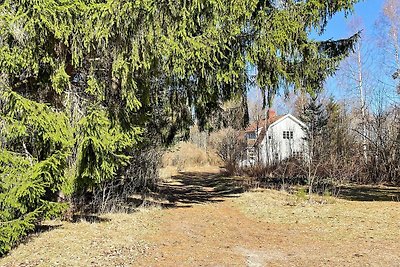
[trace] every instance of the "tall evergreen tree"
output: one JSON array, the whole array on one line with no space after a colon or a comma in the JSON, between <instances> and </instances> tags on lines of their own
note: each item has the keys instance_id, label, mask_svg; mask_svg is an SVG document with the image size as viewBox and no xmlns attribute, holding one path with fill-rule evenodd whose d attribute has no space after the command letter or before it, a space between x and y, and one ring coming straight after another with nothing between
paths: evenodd
<instances>
[{"instance_id":1,"label":"tall evergreen tree","mask_svg":"<svg viewBox=\"0 0 400 267\"><path fill-rule=\"evenodd\" d=\"M51 111L46 105L33 102L24 98L12 91L8 91L0 93L0 117L1 121L0 128L1 145L0 156L0 255L9 250L11 246L33 228L38 221L59 214L66 206L56 202L56 193L60 190L65 180L64 171L72 144L72 133L68 125L67 117L61 113Z\"/></svg>"},{"instance_id":2,"label":"tall evergreen tree","mask_svg":"<svg viewBox=\"0 0 400 267\"><path fill-rule=\"evenodd\" d=\"M350 131L350 127L346 112L343 106L339 104L331 97L326 105L327 121L327 129L326 152L333 156L337 159L348 159L351 154L351 148L353 144L351 136L349 132Z\"/></svg>"},{"instance_id":3,"label":"tall evergreen tree","mask_svg":"<svg viewBox=\"0 0 400 267\"><path fill-rule=\"evenodd\" d=\"M305 106L303 111L300 115L300 119L304 122L307 127L305 128L306 134L306 139L309 145L309 153L311 160L317 159L323 156L324 151L322 147L326 144L327 134L328 117L324 108L323 104L318 101L318 95L310 97L308 104Z\"/></svg>"}]
</instances>

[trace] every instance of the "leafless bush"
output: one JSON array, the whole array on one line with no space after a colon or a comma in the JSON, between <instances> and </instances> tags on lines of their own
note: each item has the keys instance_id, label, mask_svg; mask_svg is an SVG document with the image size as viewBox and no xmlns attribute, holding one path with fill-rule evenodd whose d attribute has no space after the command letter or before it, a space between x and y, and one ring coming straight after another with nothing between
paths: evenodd
<instances>
[{"instance_id":1,"label":"leafless bush","mask_svg":"<svg viewBox=\"0 0 400 267\"><path fill-rule=\"evenodd\" d=\"M226 169L230 175L238 171L239 162L242 158L246 145L245 140L241 137L240 132L232 128L226 128L211 134L209 140L209 146L212 147L223 161Z\"/></svg>"},{"instance_id":2,"label":"leafless bush","mask_svg":"<svg viewBox=\"0 0 400 267\"><path fill-rule=\"evenodd\" d=\"M257 177L265 186L273 188L286 189L287 186L294 185L306 185L307 175L305 168L301 168L304 164L297 159L291 158L278 163L273 164L265 166L266 165L257 164L253 166L243 168L242 171L245 175L248 175L252 177Z\"/></svg>"},{"instance_id":3,"label":"leafless bush","mask_svg":"<svg viewBox=\"0 0 400 267\"><path fill-rule=\"evenodd\" d=\"M379 111L371 117L367 124L368 132L369 133L367 137L369 148L369 157L366 165L368 173L367 182L378 183L386 183L398 185L400 184L400 109L397 107L386 111Z\"/></svg>"},{"instance_id":4,"label":"leafless bush","mask_svg":"<svg viewBox=\"0 0 400 267\"><path fill-rule=\"evenodd\" d=\"M267 166L259 164L241 169L242 173L251 177L255 177L260 181L262 185L269 188L289 190L294 186L306 186L310 195L313 193L323 194L327 192L335 196L339 191L340 186L349 181L356 181L361 177L365 177L365 167L362 165L363 159L362 153L358 157L350 158L340 158L332 154L326 157L317 158L312 161L308 161L295 158L290 158Z\"/></svg>"}]
</instances>

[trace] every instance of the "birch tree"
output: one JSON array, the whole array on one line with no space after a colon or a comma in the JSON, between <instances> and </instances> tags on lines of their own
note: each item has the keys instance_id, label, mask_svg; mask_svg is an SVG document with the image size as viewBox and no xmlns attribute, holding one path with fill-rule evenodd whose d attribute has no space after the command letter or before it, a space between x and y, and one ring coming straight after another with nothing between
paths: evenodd
<instances>
[{"instance_id":1,"label":"birch tree","mask_svg":"<svg viewBox=\"0 0 400 267\"><path fill-rule=\"evenodd\" d=\"M371 73L371 67L374 60L371 51L371 46L367 38L366 34L362 33L360 40L356 43L353 51L348 58L345 59L341 65L340 70L340 75L341 80L340 84L342 84L349 93L350 98L355 97L358 99L357 104L358 102L357 108L360 114L360 121L362 145L362 152L365 163L367 163L368 158L367 147L367 142L368 134L366 125L367 123L367 93L373 89ZM362 30L363 24L362 19L357 17L350 21L349 26L350 30Z\"/></svg>"}]
</instances>

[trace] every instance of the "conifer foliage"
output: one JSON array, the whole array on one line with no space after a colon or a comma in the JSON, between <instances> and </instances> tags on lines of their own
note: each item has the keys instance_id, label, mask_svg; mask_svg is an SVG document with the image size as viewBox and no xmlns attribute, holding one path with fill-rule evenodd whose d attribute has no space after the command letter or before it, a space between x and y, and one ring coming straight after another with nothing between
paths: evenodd
<instances>
[{"instance_id":1,"label":"conifer foliage","mask_svg":"<svg viewBox=\"0 0 400 267\"><path fill-rule=\"evenodd\" d=\"M328 133L327 129L328 121L328 115L327 115L323 105L319 100L317 95L310 97L309 101L305 107L300 115L300 119L306 124L305 130L306 134L305 140L306 139L309 146L309 155L311 159L320 157L321 147L324 143Z\"/></svg>"},{"instance_id":2,"label":"conifer foliage","mask_svg":"<svg viewBox=\"0 0 400 267\"><path fill-rule=\"evenodd\" d=\"M345 57L357 38L357 34L347 40L318 42L309 39L308 34L313 27L322 32L328 19L338 11L350 12L356 0L337 1L313 0L302 1L244 0L189 0L165 1L143 0L5 0L0 2L0 146L0 255L4 252L39 221L60 211L60 206L54 202L56 192L62 188L66 171L73 174L73 194L77 195L98 190L107 181L117 179L122 169L134 156L132 152L140 141L161 144L171 143L179 133L185 132L194 120L193 113L202 128L206 127L211 115L225 101L238 96L245 96L248 82L256 82L270 101L280 86L310 91L321 86L324 79L334 72L340 60ZM249 63L256 67L257 73L254 78L247 71Z\"/></svg>"},{"instance_id":3,"label":"conifer foliage","mask_svg":"<svg viewBox=\"0 0 400 267\"><path fill-rule=\"evenodd\" d=\"M55 193L60 190L64 179L64 171L71 146L71 132L67 126L67 119L64 115L52 112L47 106L28 100L9 90L5 90L0 93L1 113L1 124L0 128L2 140L0 155L0 255L9 250L11 245L33 228L36 223L43 219L59 214L66 206L56 202Z\"/></svg>"}]
</instances>

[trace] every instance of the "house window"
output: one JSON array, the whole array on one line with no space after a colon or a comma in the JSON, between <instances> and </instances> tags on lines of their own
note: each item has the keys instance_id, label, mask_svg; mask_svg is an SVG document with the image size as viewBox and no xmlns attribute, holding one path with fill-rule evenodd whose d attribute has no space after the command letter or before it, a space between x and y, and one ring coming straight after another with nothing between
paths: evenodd
<instances>
[{"instance_id":1,"label":"house window","mask_svg":"<svg viewBox=\"0 0 400 267\"><path fill-rule=\"evenodd\" d=\"M256 133L254 132L249 132L251 133L247 133L247 138L250 139L256 139Z\"/></svg>"},{"instance_id":2,"label":"house window","mask_svg":"<svg viewBox=\"0 0 400 267\"><path fill-rule=\"evenodd\" d=\"M254 148L250 148L248 151L248 156L249 160L254 160L255 158L255 149Z\"/></svg>"},{"instance_id":3,"label":"house window","mask_svg":"<svg viewBox=\"0 0 400 267\"><path fill-rule=\"evenodd\" d=\"M292 152L292 157L299 159L302 159L303 157L303 153L300 151L296 151Z\"/></svg>"},{"instance_id":4,"label":"house window","mask_svg":"<svg viewBox=\"0 0 400 267\"><path fill-rule=\"evenodd\" d=\"M293 139L294 133L293 135L293 131L283 131L283 139Z\"/></svg>"}]
</instances>

